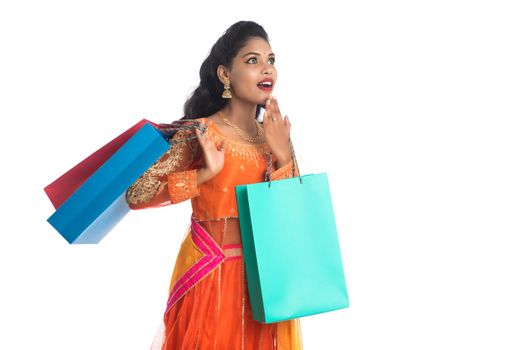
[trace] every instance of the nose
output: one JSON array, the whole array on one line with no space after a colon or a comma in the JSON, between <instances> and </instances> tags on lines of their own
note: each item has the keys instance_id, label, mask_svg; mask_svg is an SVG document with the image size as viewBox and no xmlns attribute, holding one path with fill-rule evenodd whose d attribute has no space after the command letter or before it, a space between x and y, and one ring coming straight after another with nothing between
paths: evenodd
<instances>
[{"instance_id":1,"label":"nose","mask_svg":"<svg viewBox=\"0 0 524 350\"><path fill-rule=\"evenodd\" d=\"M274 74L274 69L275 69L273 65L268 63L266 63L265 67L264 65L263 73L267 75L271 75Z\"/></svg>"}]
</instances>

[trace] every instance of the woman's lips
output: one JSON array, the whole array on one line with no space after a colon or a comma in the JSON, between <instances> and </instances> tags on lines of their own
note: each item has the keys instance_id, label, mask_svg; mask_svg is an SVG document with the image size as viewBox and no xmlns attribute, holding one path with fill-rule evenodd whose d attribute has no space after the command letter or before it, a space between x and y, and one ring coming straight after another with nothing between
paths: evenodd
<instances>
[{"instance_id":1,"label":"woman's lips","mask_svg":"<svg viewBox=\"0 0 524 350\"><path fill-rule=\"evenodd\" d=\"M259 88L265 91L272 91L273 87L274 86L269 86L257 85L258 87Z\"/></svg>"}]
</instances>

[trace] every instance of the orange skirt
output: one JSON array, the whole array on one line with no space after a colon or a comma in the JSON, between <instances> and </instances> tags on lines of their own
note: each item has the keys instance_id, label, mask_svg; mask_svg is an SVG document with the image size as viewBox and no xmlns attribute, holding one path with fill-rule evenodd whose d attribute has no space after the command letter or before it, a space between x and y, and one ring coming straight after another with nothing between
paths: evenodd
<instances>
[{"instance_id":1,"label":"orange skirt","mask_svg":"<svg viewBox=\"0 0 524 350\"><path fill-rule=\"evenodd\" d=\"M169 296L163 322L151 349L174 350L214 349L235 350L275 349L284 350L302 350L302 343L299 319L266 324L253 320L247 285L241 244L227 244L220 247L208 232L194 218L180 249L171 280Z\"/></svg>"}]
</instances>

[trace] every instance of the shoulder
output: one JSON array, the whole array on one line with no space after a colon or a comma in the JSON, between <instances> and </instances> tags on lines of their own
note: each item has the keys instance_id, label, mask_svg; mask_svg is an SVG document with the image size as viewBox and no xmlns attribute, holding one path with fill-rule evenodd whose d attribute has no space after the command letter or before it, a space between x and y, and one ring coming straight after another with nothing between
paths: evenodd
<instances>
[{"instance_id":1,"label":"shoulder","mask_svg":"<svg viewBox=\"0 0 524 350\"><path fill-rule=\"evenodd\" d=\"M211 125L212 124L217 125L221 125L224 123L218 118L217 114L213 114L208 117L203 118L207 124Z\"/></svg>"},{"instance_id":2,"label":"shoulder","mask_svg":"<svg viewBox=\"0 0 524 350\"><path fill-rule=\"evenodd\" d=\"M172 132L171 141L182 141L187 138L191 138L196 137L196 126L203 121L204 125L209 124L209 118L205 117L190 119L183 119L179 120L172 124L173 128L172 127Z\"/></svg>"}]
</instances>

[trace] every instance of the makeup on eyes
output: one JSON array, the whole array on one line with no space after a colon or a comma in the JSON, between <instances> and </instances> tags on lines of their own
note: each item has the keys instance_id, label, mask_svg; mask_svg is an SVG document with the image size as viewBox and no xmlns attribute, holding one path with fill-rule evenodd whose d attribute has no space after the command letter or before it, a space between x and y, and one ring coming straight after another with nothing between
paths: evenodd
<instances>
[{"instance_id":1,"label":"makeup on eyes","mask_svg":"<svg viewBox=\"0 0 524 350\"><path fill-rule=\"evenodd\" d=\"M248 58L246 62L247 63L251 60L257 58L255 57L250 57L252 58ZM271 57L268 59L273 59L273 63L274 65L276 61L275 57Z\"/></svg>"}]
</instances>

